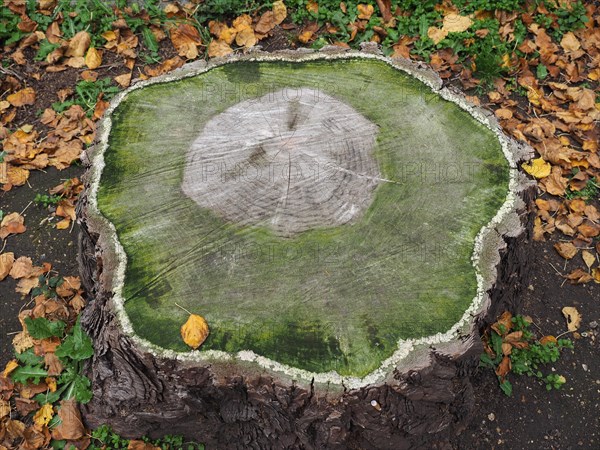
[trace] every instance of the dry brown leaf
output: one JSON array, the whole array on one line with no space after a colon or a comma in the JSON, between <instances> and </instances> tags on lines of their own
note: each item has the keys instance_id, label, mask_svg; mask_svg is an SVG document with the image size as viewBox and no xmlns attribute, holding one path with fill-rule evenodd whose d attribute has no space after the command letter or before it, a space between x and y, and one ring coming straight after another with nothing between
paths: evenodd
<instances>
[{"instance_id":1,"label":"dry brown leaf","mask_svg":"<svg viewBox=\"0 0 600 450\"><path fill-rule=\"evenodd\" d=\"M7 96L6 99L12 106L18 107L28 105L34 105L36 96L34 88L28 87Z\"/></svg>"},{"instance_id":2,"label":"dry brown leaf","mask_svg":"<svg viewBox=\"0 0 600 450\"><path fill-rule=\"evenodd\" d=\"M582 253L582 258L588 269L592 269L591 268L596 261L596 257L590 252L587 250L583 250Z\"/></svg>"},{"instance_id":3,"label":"dry brown leaf","mask_svg":"<svg viewBox=\"0 0 600 450\"><path fill-rule=\"evenodd\" d=\"M511 330L512 326L512 315L509 311L505 311L495 323L490 327L497 333L501 336L503 336Z\"/></svg>"},{"instance_id":4,"label":"dry brown leaf","mask_svg":"<svg viewBox=\"0 0 600 450\"><path fill-rule=\"evenodd\" d=\"M595 279L590 273L589 273L579 268L578 268L564 277L569 280L573 284L582 284L587 283Z\"/></svg>"},{"instance_id":5,"label":"dry brown leaf","mask_svg":"<svg viewBox=\"0 0 600 450\"><path fill-rule=\"evenodd\" d=\"M61 374L64 368L59 358L52 352L44 353L44 362L46 367L48 371L48 376L57 376Z\"/></svg>"},{"instance_id":6,"label":"dry brown leaf","mask_svg":"<svg viewBox=\"0 0 600 450\"><path fill-rule=\"evenodd\" d=\"M86 31L81 31L76 34L71 39L65 53L65 56L70 57L84 57L90 45L91 41L90 34Z\"/></svg>"},{"instance_id":7,"label":"dry brown leaf","mask_svg":"<svg viewBox=\"0 0 600 450\"><path fill-rule=\"evenodd\" d=\"M6 172L8 183L14 186L21 186L25 185L28 179L30 174L29 170L19 167L13 166L9 166Z\"/></svg>"},{"instance_id":8,"label":"dry brown leaf","mask_svg":"<svg viewBox=\"0 0 600 450\"><path fill-rule=\"evenodd\" d=\"M232 49L226 42L217 40L212 40L208 47L208 55L210 58L217 57L223 57L233 53Z\"/></svg>"},{"instance_id":9,"label":"dry brown leaf","mask_svg":"<svg viewBox=\"0 0 600 450\"><path fill-rule=\"evenodd\" d=\"M185 343L194 349L199 348L206 339L209 333L208 324L204 318L195 314L190 314L189 318L181 328L181 335Z\"/></svg>"},{"instance_id":10,"label":"dry brown leaf","mask_svg":"<svg viewBox=\"0 0 600 450\"><path fill-rule=\"evenodd\" d=\"M159 447L154 446L151 444L141 440L130 440L128 445L127 450L161 450L161 448Z\"/></svg>"},{"instance_id":11,"label":"dry brown leaf","mask_svg":"<svg viewBox=\"0 0 600 450\"><path fill-rule=\"evenodd\" d=\"M496 116L500 119L504 119L505 120L509 119L513 117L513 112L509 109L503 108L501 108L495 111Z\"/></svg>"},{"instance_id":12,"label":"dry brown leaf","mask_svg":"<svg viewBox=\"0 0 600 450\"><path fill-rule=\"evenodd\" d=\"M8 236L12 234L20 234L26 231L26 228L24 224L24 217L18 213L14 212L5 216L0 223L0 239L4 239Z\"/></svg>"},{"instance_id":13,"label":"dry brown leaf","mask_svg":"<svg viewBox=\"0 0 600 450\"><path fill-rule=\"evenodd\" d=\"M131 72L128 72L115 77L114 78L114 79L120 86L125 88L129 86L131 82L132 74Z\"/></svg>"},{"instance_id":14,"label":"dry brown leaf","mask_svg":"<svg viewBox=\"0 0 600 450\"><path fill-rule=\"evenodd\" d=\"M561 168L555 165L552 169L551 174L543 180L543 182L547 192L553 195L559 196L564 195L567 187L568 179L562 176Z\"/></svg>"},{"instance_id":15,"label":"dry brown leaf","mask_svg":"<svg viewBox=\"0 0 600 450\"><path fill-rule=\"evenodd\" d=\"M502 381L503 381L506 375L510 372L511 368L511 360L508 356L504 356L502 360L498 366L495 371L496 375L500 377Z\"/></svg>"},{"instance_id":16,"label":"dry brown leaf","mask_svg":"<svg viewBox=\"0 0 600 450\"><path fill-rule=\"evenodd\" d=\"M14 253L10 252L0 254L0 281L4 280L7 277L11 270L15 260Z\"/></svg>"},{"instance_id":17,"label":"dry brown leaf","mask_svg":"<svg viewBox=\"0 0 600 450\"><path fill-rule=\"evenodd\" d=\"M23 296L28 295L31 291L33 289L39 286L39 281L38 276L33 276L35 277L21 278L18 282L15 291Z\"/></svg>"},{"instance_id":18,"label":"dry brown leaf","mask_svg":"<svg viewBox=\"0 0 600 450\"><path fill-rule=\"evenodd\" d=\"M572 243L568 242L559 242L554 245L554 247L561 257L569 260L573 258L577 254L578 250Z\"/></svg>"},{"instance_id":19,"label":"dry brown leaf","mask_svg":"<svg viewBox=\"0 0 600 450\"><path fill-rule=\"evenodd\" d=\"M255 27L255 32L262 35L265 35L271 31L276 25L273 11L266 11L261 17Z\"/></svg>"},{"instance_id":20,"label":"dry brown leaf","mask_svg":"<svg viewBox=\"0 0 600 450\"><path fill-rule=\"evenodd\" d=\"M580 49L581 45L579 41L572 32L568 32L564 34L562 39L560 43L561 47L567 52L572 52L576 51Z\"/></svg>"},{"instance_id":21,"label":"dry brown leaf","mask_svg":"<svg viewBox=\"0 0 600 450\"><path fill-rule=\"evenodd\" d=\"M80 412L75 399L70 399L60 401L60 408L58 412L58 415L62 422L54 428L52 434L52 438L59 440L77 440L84 436L85 432L85 428L82 421Z\"/></svg>"},{"instance_id":22,"label":"dry brown leaf","mask_svg":"<svg viewBox=\"0 0 600 450\"><path fill-rule=\"evenodd\" d=\"M100 51L93 47L90 47L87 52L85 58L85 65L90 69L95 69L99 67L102 63L102 55Z\"/></svg>"},{"instance_id":23,"label":"dry brown leaf","mask_svg":"<svg viewBox=\"0 0 600 450\"><path fill-rule=\"evenodd\" d=\"M61 297L70 297L76 293L81 287L81 282L79 276L67 276L63 278L63 283L56 287L56 293Z\"/></svg>"},{"instance_id":24,"label":"dry brown leaf","mask_svg":"<svg viewBox=\"0 0 600 450\"><path fill-rule=\"evenodd\" d=\"M33 266L31 258L27 257L19 257L14 263L10 272L10 276L15 279L18 279L31 276L33 270Z\"/></svg>"},{"instance_id":25,"label":"dry brown leaf","mask_svg":"<svg viewBox=\"0 0 600 450\"><path fill-rule=\"evenodd\" d=\"M581 323L581 319L582 319L581 315L576 308L572 307L565 307L561 310L567 322L568 330L573 332L578 330Z\"/></svg>"},{"instance_id":26,"label":"dry brown leaf","mask_svg":"<svg viewBox=\"0 0 600 450\"><path fill-rule=\"evenodd\" d=\"M171 31L171 40L179 56L185 57L187 59L194 59L198 57L198 46L202 44L198 29L191 25L183 23Z\"/></svg>"},{"instance_id":27,"label":"dry brown leaf","mask_svg":"<svg viewBox=\"0 0 600 450\"><path fill-rule=\"evenodd\" d=\"M149 76L152 77L158 76L171 71L182 66L184 64L184 60L178 56L165 60L164 62L153 68L146 66L143 71Z\"/></svg>"}]
</instances>

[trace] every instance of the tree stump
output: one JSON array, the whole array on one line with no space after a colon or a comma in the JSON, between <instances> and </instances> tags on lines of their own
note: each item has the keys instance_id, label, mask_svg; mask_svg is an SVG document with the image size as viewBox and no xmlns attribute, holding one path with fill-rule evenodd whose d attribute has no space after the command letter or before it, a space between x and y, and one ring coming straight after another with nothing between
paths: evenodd
<instances>
[{"instance_id":1,"label":"tree stump","mask_svg":"<svg viewBox=\"0 0 600 450\"><path fill-rule=\"evenodd\" d=\"M478 328L503 308L514 309L527 277L525 245L529 237L519 215L525 208L528 186L516 169L518 161L529 158L530 151L504 135L491 114L474 106L423 67L365 52L286 52L274 54L254 54L211 63L196 63L170 75L136 84L112 102L89 160L88 187L80 208L82 277L93 299L84 313L84 325L95 342L95 355L89 369L95 396L84 412L90 425L108 424L127 437L180 433L216 448L316 448L399 449L423 446L438 434L458 431L467 421L474 401L469 378L482 351ZM187 315L186 310L205 317L211 331L200 350L190 351L179 334Z\"/></svg>"}]
</instances>

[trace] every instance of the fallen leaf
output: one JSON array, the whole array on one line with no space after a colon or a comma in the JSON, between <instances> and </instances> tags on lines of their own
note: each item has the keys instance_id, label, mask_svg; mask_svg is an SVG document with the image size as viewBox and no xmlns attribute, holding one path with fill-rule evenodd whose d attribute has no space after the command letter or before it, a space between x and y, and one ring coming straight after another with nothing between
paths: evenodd
<instances>
[{"instance_id":1,"label":"fallen leaf","mask_svg":"<svg viewBox=\"0 0 600 450\"><path fill-rule=\"evenodd\" d=\"M504 356L502 360L498 366L495 371L496 375L500 377L502 381L503 381L506 375L510 372L511 368L511 360L509 356Z\"/></svg>"},{"instance_id":2,"label":"fallen leaf","mask_svg":"<svg viewBox=\"0 0 600 450\"><path fill-rule=\"evenodd\" d=\"M161 448L159 447L154 446L151 444L147 442L140 440L130 440L128 445L127 450L161 450Z\"/></svg>"},{"instance_id":3,"label":"fallen leaf","mask_svg":"<svg viewBox=\"0 0 600 450\"><path fill-rule=\"evenodd\" d=\"M562 39L560 43L561 47L567 52L573 52L579 50L581 46L580 42L578 40L572 32L568 32L564 34Z\"/></svg>"},{"instance_id":4,"label":"fallen leaf","mask_svg":"<svg viewBox=\"0 0 600 450\"><path fill-rule=\"evenodd\" d=\"M48 371L48 376L57 376L61 374L64 368L59 358L52 352L49 352L44 355L44 362L46 367Z\"/></svg>"},{"instance_id":5,"label":"fallen leaf","mask_svg":"<svg viewBox=\"0 0 600 450\"><path fill-rule=\"evenodd\" d=\"M559 242L554 245L554 247L561 257L569 260L573 258L577 254L578 250L572 243L568 242Z\"/></svg>"},{"instance_id":6,"label":"fallen leaf","mask_svg":"<svg viewBox=\"0 0 600 450\"><path fill-rule=\"evenodd\" d=\"M287 9L283 1L279 0L274 2L273 3L272 10L275 24L279 25L280 24L284 21L287 16Z\"/></svg>"},{"instance_id":7,"label":"fallen leaf","mask_svg":"<svg viewBox=\"0 0 600 450\"><path fill-rule=\"evenodd\" d=\"M538 158L531 161L531 163L526 163L522 164L522 168L529 174L536 178L544 178L550 175L551 171L551 165L542 158Z\"/></svg>"},{"instance_id":8,"label":"fallen leaf","mask_svg":"<svg viewBox=\"0 0 600 450\"><path fill-rule=\"evenodd\" d=\"M39 286L39 281L38 276L32 276L34 277L22 278L20 279L15 289L16 292L21 294L24 296L29 294L31 290Z\"/></svg>"},{"instance_id":9,"label":"fallen leaf","mask_svg":"<svg viewBox=\"0 0 600 450\"><path fill-rule=\"evenodd\" d=\"M503 108L501 108L497 110L496 109L495 113L498 118L506 120L512 118L513 116L513 112L509 109Z\"/></svg>"},{"instance_id":10,"label":"fallen leaf","mask_svg":"<svg viewBox=\"0 0 600 450\"><path fill-rule=\"evenodd\" d=\"M85 58L85 64L88 68L93 70L97 68L101 65L102 61L102 56L100 52L94 47L90 47L87 52Z\"/></svg>"},{"instance_id":11,"label":"fallen leaf","mask_svg":"<svg viewBox=\"0 0 600 450\"><path fill-rule=\"evenodd\" d=\"M58 415L62 422L54 428L52 433L52 437L57 440L76 440L84 436L85 432L85 428L82 421L80 412L75 399L70 399L60 401L60 408L58 412Z\"/></svg>"},{"instance_id":12,"label":"fallen leaf","mask_svg":"<svg viewBox=\"0 0 600 450\"><path fill-rule=\"evenodd\" d=\"M185 343L194 349L199 348L206 339L209 333L208 324L204 318L195 314L190 314L189 318L181 328L181 335Z\"/></svg>"},{"instance_id":13,"label":"fallen leaf","mask_svg":"<svg viewBox=\"0 0 600 450\"><path fill-rule=\"evenodd\" d=\"M91 40L89 33L86 31L80 31L71 38L67 49L64 56L71 57L83 57L90 46Z\"/></svg>"},{"instance_id":14,"label":"fallen leaf","mask_svg":"<svg viewBox=\"0 0 600 450\"><path fill-rule=\"evenodd\" d=\"M128 72L114 77L114 79L120 86L125 88L129 86L131 82L132 74L131 72Z\"/></svg>"},{"instance_id":15,"label":"fallen leaf","mask_svg":"<svg viewBox=\"0 0 600 450\"><path fill-rule=\"evenodd\" d=\"M24 185L27 181L29 177L30 173L29 171L21 167L9 166L7 172L6 170L6 175L8 179L8 183L14 186L20 186Z\"/></svg>"},{"instance_id":16,"label":"fallen leaf","mask_svg":"<svg viewBox=\"0 0 600 450\"><path fill-rule=\"evenodd\" d=\"M368 20L370 19L374 12L374 8L373 5L368 4L358 4L357 6L358 14L359 12L358 17L359 19Z\"/></svg>"},{"instance_id":17,"label":"fallen leaf","mask_svg":"<svg viewBox=\"0 0 600 450\"><path fill-rule=\"evenodd\" d=\"M179 56L185 57L187 59L194 59L198 57L198 46L202 43L198 29L189 24L183 23L171 31L170 37L174 47L177 51Z\"/></svg>"},{"instance_id":18,"label":"fallen leaf","mask_svg":"<svg viewBox=\"0 0 600 450\"><path fill-rule=\"evenodd\" d=\"M565 307L561 310L567 322L568 331L574 331L578 330L579 326L580 326L582 317L576 308L572 307Z\"/></svg>"},{"instance_id":19,"label":"fallen leaf","mask_svg":"<svg viewBox=\"0 0 600 450\"><path fill-rule=\"evenodd\" d=\"M79 276L67 276L63 278L63 283L56 287L56 293L61 297L70 297L76 293L81 287L81 282Z\"/></svg>"},{"instance_id":20,"label":"fallen leaf","mask_svg":"<svg viewBox=\"0 0 600 450\"><path fill-rule=\"evenodd\" d=\"M35 424L38 429L40 429L48 425L48 424L54 415L52 404L47 403L41 407L36 413L33 418Z\"/></svg>"},{"instance_id":21,"label":"fallen leaf","mask_svg":"<svg viewBox=\"0 0 600 450\"><path fill-rule=\"evenodd\" d=\"M9 416L11 412L11 407L9 403L1 398L0 399L0 420L7 416Z\"/></svg>"},{"instance_id":22,"label":"fallen leaf","mask_svg":"<svg viewBox=\"0 0 600 450\"><path fill-rule=\"evenodd\" d=\"M600 268L597 267L592 270L592 274L594 282L599 283L600 283Z\"/></svg>"},{"instance_id":23,"label":"fallen leaf","mask_svg":"<svg viewBox=\"0 0 600 450\"><path fill-rule=\"evenodd\" d=\"M12 344L15 351L19 354L28 349L34 346L33 340L29 334L25 330L16 335L13 339Z\"/></svg>"},{"instance_id":24,"label":"fallen leaf","mask_svg":"<svg viewBox=\"0 0 600 450\"><path fill-rule=\"evenodd\" d=\"M208 47L208 55L210 58L217 57L223 57L233 53L232 48L225 42L217 40L212 40Z\"/></svg>"},{"instance_id":25,"label":"fallen leaf","mask_svg":"<svg viewBox=\"0 0 600 450\"><path fill-rule=\"evenodd\" d=\"M490 327L497 333L501 336L503 336L511 330L512 326L512 315L509 311L505 311L495 323Z\"/></svg>"},{"instance_id":26,"label":"fallen leaf","mask_svg":"<svg viewBox=\"0 0 600 450\"><path fill-rule=\"evenodd\" d=\"M448 33L448 31L447 30L436 27L430 26L427 32L427 36L436 44L437 44L447 37Z\"/></svg>"},{"instance_id":27,"label":"fallen leaf","mask_svg":"<svg viewBox=\"0 0 600 450\"><path fill-rule=\"evenodd\" d=\"M27 257L19 257L14 263L11 270L9 274L13 279L18 279L31 276L33 270L33 266L31 258Z\"/></svg>"},{"instance_id":28,"label":"fallen leaf","mask_svg":"<svg viewBox=\"0 0 600 450\"><path fill-rule=\"evenodd\" d=\"M542 345L546 345L550 343L552 343L556 344L557 342L557 338L551 335L547 335L547 336L542 337L539 342Z\"/></svg>"},{"instance_id":29,"label":"fallen leaf","mask_svg":"<svg viewBox=\"0 0 600 450\"><path fill-rule=\"evenodd\" d=\"M0 239L4 239L8 236L12 234L18 234L22 233L26 231L26 227L24 225L24 217L18 213L14 212L5 216L2 220L0 224Z\"/></svg>"},{"instance_id":30,"label":"fallen leaf","mask_svg":"<svg viewBox=\"0 0 600 450\"><path fill-rule=\"evenodd\" d=\"M14 262L15 261L14 257L14 253L10 252L0 254L0 281L4 280L7 277L11 270Z\"/></svg>"},{"instance_id":31,"label":"fallen leaf","mask_svg":"<svg viewBox=\"0 0 600 450\"><path fill-rule=\"evenodd\" d=\"M443 20L443 24L442 28L448 32L463 32L467 30L471 26L472 22L470 18L465 16L461 16L457 14L452 13L445 16Z\"/></svg>"},{"instance_id":32,"label":"fallen leaf","mask_svg":"<svg viewBox=\"0 0 600 450\"><path fill-rule=\"evenodd\" d=\"M7 378L19 365L17 361L13 359L8 362L5 367L3 372L2 373L2 377Z\"/></svg>"},{"instance_id":33,"label":"fallen leaf","mask_svg":"<svg viewBox=\"0 0 600 450\"><path fill-rule=\"evenodd\" d=\"M592 265L596 262L596 257L590 252L586 250L582 250L582 257L588 269L591 269Z\"/></svg>"},{"instance_id":34,"label":"fallen leaf","mask_svg":"<svg viewBox=\"0 0 600 450\"><path fill-rule=\"evenodd\" d=\"M28 105L34 105L36 96L34 88L28 87L7 96L6 99L12 106L18 107Z\"/></svg>"},{"instance_id":35,"label":"fallen leaf","mask_svg":"<svg viewBox=\"0 0 600 450\"><path fill-rule=\"evenodd\" d=\"M306 7L307 11L311 12L314 14L318 14L319 7L317 2L314 0L309 0L306 5Z\"/></svg>"},{"instance_id":36,"label":"fallen leaf","mask_svg":"<svg viewBox=\"0 0 600 450\"><path fill-rule=\"evenodd\" d=\"M235 39L237 46L243 46L246 48L250 48L254 46L258 41L255 35L253 30L250 28L244 28L237 33Z\"/></svg>"},{"instance_id":37,"label":"fallen leaf","mask_svg":"<svg viewBox=\"0 0 600 450\"><path fill-rule=\"evenodd\" d=\"M589 282L595 279L593 276L580 268L578 268L564 277L569 280L573 284L581 284Z\"/></svg>"}]
</instances>

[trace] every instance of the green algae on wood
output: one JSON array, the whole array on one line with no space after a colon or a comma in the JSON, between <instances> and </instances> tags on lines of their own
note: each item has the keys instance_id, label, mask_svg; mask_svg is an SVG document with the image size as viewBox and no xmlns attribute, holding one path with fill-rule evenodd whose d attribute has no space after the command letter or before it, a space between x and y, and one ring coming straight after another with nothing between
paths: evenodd
<instances>
[{"instance_id":1,"label":"green algae on wood","mask_svg":"<svg viewBox=\"0 0 600 450\"><path fill-rule=\"evenodd\" d=\"M335 371L344 376L362 377L376 369L397 350L399 340L421 338L445 332L461 319L478 294L477 272L471 260L476 238L503 205L509 191L509 166L497 135L454 103L441 98L421 82L380 60L358 58L296 62L274 61L237 61L195 75L130 91L111 114L112 125L103 157L105 163L97 194L98 208L114 226L127 257L126 277L120 295L136 335L161 348L186 351L178 331L187 316L175 303L206 318L212 330L200 353L215 349L233 354L247 350L290 367L316 373ZM337 100L376 127L374 145L363 158L374 161L377 171L368 175L377 179L362 204L360 213L347 222L282 233L260 220L232 220L222 208L211 208L188 197L183 184L190 150L211 121L244 102L284 95L291 101L303 91ZM255 181L242 164L233 170L207 163L199 183L248 183ZM340 183L341 171L318 165L305 176L305 183ZM272 121L258 113L254 133L267 132ZM252 204L252 191L234 190L241 204Z\"/></svg>"}]
</instances>

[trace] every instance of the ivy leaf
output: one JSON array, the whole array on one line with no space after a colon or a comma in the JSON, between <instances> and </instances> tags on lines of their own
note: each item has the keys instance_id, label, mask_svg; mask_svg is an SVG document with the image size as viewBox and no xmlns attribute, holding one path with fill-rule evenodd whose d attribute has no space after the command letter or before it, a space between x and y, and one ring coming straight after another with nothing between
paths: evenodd
<instances>
[{"instance_id":1,"label":"ivy leaf","mask_svg":"<svg viewBox=\"0 0 600 450\"><path fill-rule=\"evenodd\" d=\"M44 339L55 336L60 337L64 336L65 323L59 320L55 321L50 321L43 317L33 319L28 317L27 316L24 320L27 327L27 330L32 338L37 339Z\"/></svg>"},{"instance_id":2,"label":"ivy leaf","mask_svg":"<svg viewBox=\"0 0 600 450\"><path fill-rule=\"evenodd\" d=\"M14 382L18 382L26 384L29 379L35 384L39 383L41 378L45 378L48 374L46 370L38 366L26 365L27 366L20 367L16 369L10 374L11 378Z\"/></svg>"},{"instance_id":3,"label":"ivy leaf","mask_svg":"<svg viewBox=\"0 0 600 450\"><path fill-rule=\"evenodd\" d=\"M84 360L90 358L93 354L93 348L91 339L86 334L81 327L79 318L72 330L71 334L67 336L61 345L56 349L55 353L61 360L65 361L65 358L70 358L71 360L78 361Z\"/></svg>"}]
</instances>

